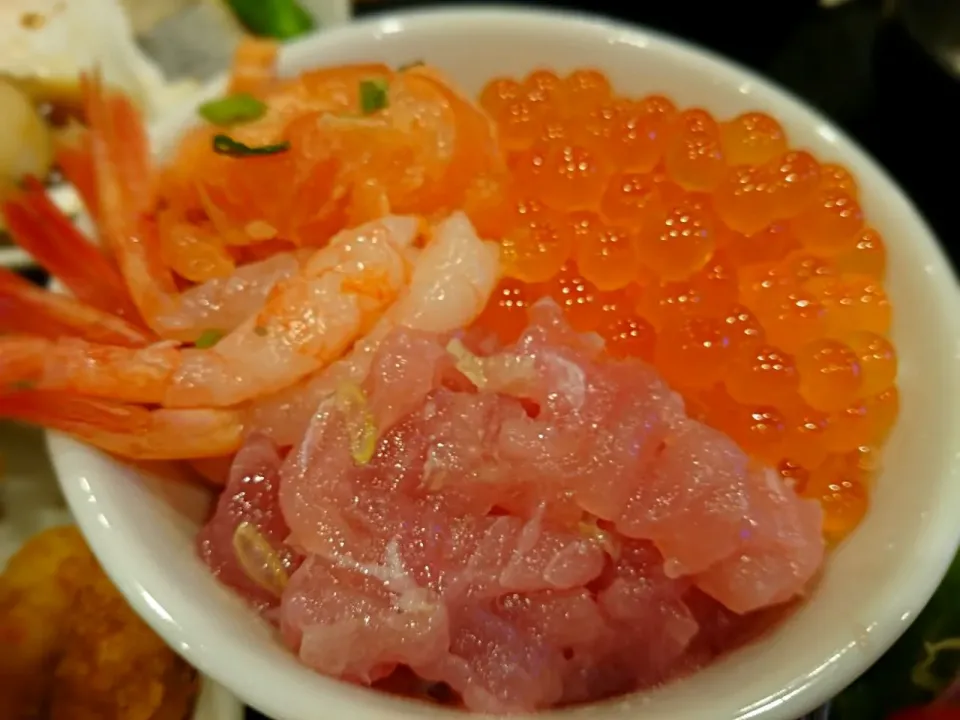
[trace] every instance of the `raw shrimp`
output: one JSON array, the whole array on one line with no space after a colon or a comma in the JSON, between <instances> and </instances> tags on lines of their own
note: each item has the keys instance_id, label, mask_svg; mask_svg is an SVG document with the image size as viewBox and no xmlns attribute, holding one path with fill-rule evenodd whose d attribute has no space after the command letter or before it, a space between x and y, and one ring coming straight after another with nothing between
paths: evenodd
<instances>
[{"instance_id":1,"label":"raw shrimp","mask_svg":"<svg viewBox=\"0 0 960 720\"><path fill-rule=\"evenodd\" d=\"M237 410L223 409L152 409L84 397L67 393L30 390L0 395L0 416L16 418L23 421L64 432L99 448L120 456L138 460L168 460L225 456L238 451L243 435L243 414Z\"/></svg>"},{"instance_id":2,"label":"raw shrimp","mask_svg":"<svg viewBox=\"0 0 960 720\"><path fill-rule=\"evenodd\" d=\"M40 337L18 336L0 337L0 387L16 389L23 389L33 386L42 375L43 363L43 356L49 346L49 341Z\"/></svg>"},{"instance_id":3,"label":"raw shrimp","mask_svg":"<svg viewBox=\"0 0 960 720\"><path fill-rule=\"evenodd\" d=\"M121 316L130 321L139 323L139 314L131 302L122 278L116 267L97 247L90 243L65 215L52 202L39 182L29 177L24 183L23 190L14 194L4 202L2 207L7 227L15 242L33 256L35 260L61 281L76 298L100 310Z\"/></svg>"},{"instance_id":4,"label":"raw shrimp","mask_svg":"<svg viewBox=\"0 0 960 720\"><path fill-rule=\"evenodd\" d=\"M290 151L237 158L213 152L212 136L224 129L207 126L190 131L169 165L158 175L150 165L146 135L137 111L124 96L106 93L97 77L87 79L83 86L88 132L72 132L60 147L70 174L84 189L84 198L99 223L101 239L121 271L108 267L101 275L124 285L144 321L159 337L193 343L207 330L229 331L259 303L260 291L251 294L235 306L239 294L223 290L255 281L263 294L287 271L272 266L236 265L257 245L324 245L337 229L398 212L429 214L456 206L483 157L497 157L492 126L477 108L446 86L438 76L418 68L400 73L378 64L344 66L307 72L288 80L277 80L271 52L254 42L237 55L235 77L247 75L245 68L261 66L257 94L264 99L264 117L229 128L230 137L253 148L276 141L287 143ZM212 285L192 292L200 302L181 292L175 277ZM382 93L381 105L364 108L368 93ZM211 317L210 308L227 317Z\"/></svg>"},{"instance_id":5,"label":"raw shrimp","mask_svg":"<svg viewBox=\"0 0 960 720\"><path fill-rule=\"evenodd\" d=\"M188 211L173 205L158 209L157 216L159 250L162 261L178 276L190 282L203 282L230 276L237 269L236 259L226 246L211 222L200 220L191 223Z\"/></svg>"},{"instance_id":6,"label":"raw shrimp","mask_svg":"<svg viewBox=\"0 0 960 720\"><path fill-rule=\"evenodd\" d=\"M159 315L175 313L178 297L177 289L172 273L162 264L156 234L156 224L151 215L155 198L147 137L141 119L128 98L120 95L107 96L98 76L84 79L82 84L87 118L90 125L89 138L98 202L97 214L101 239L118 264L129 294L144 320L158 335L162 329L155 320Z\"/></svg>"},{"instance_id":7,"label":"raw shrimp","mask_svg":"<svg viewBox=\"0 0 960 720\"><path fill-rule=\"evenodd\" d=\"M101 233L117 262L130 295L146 323L160 336L183 341L195 341L206 328L199 324L206 319L197 313L198 305L179 293L172 273L163 261L157 218L153 210L156 199L144 131L140 118L125 97L105 94L97 79L93 78L85 83L85 98L90 121L89 142L95 175ZM239 271L244 282L257 275L264 293L277 278L273 260L265 267L253 267ZM201 296L204 307L208 307L209 295L231 286L231 277L195 293ZM247 305L233 313L235 317L251 306ZM261 178L257 172L260 183L270 183L270 178ZM243 169L234 168L234 173L243 174ZM264 184L259 184L258 191L263 194ZM227 310L221 295L221 305Z\"/></svg>"},{"instance_id":8,"label":"raw shrimp","mask_svg":"<svg viewBox=\"0 0 960 720\"><path fill-rule=\"evenodd\" d=\"M140 314L130 301L122 278L114 265L93 246L46 196L43 189L28 183L26 190L5 203L4 211L14 238L56 276L77 299L50 295L17 278L0 280L0 299L5 303L14 302L13 293L15 287L17 308L43 306L46 317L43 335L48 337L77 336L93 341L121 345L144 345L151 334L141 329ZM300 265L313 250L276 253L262 260L241 266L228 276L197 284L173 295L172 310L155 318L153 324L163 337L192 342L211 328L226 334L260 309L275 284L296 274ZM6 331L38 332L39 325L28 320L36 315L35 311L5 316L0 325ZM68 315L72 316L69 331L57 332ZM86 315L86 331L82 332L73 322L80 322L80 315Z\"/></svg>"},{"instance_id":9,"label":"raw shrimp","mask_svg":"<svg viewBox=\"0 0 960 720\"><path fill-rule=\"evenodd\" d=\"M395 72L382 65L358 65L307 72L289 81L278 80L267 52L248 90L263 98L268 110L260 120L229 130L236 138L265 137L276 130L296 151L243 159L213 154L207 127L197 135L206 154L172 166L184 185L204 189L191 207L190 194L168 197L159 192L169 174L153 170L143 120L125 96L105 92L97 75L82 83L88 129L71 132L61 145L97 224L101 248L87 241L45 197L40 186L29 186L4 208L18 223L25 244L33 243L78 300L52 296L0 278L0 297L28 317L44 318L48 331L10 320L1 349L0 414L59 428L112 452L131 457L224 458L236 450L231 432L246 433L253 401L293 388L304 392L303 378L319 375L361 336L366 339L326 377L363 374L380 339L397 323L436 331L466 326L480 313L498 278L497 248L480 240L464 214L453 216L437 227L426 250L413 247L423 220L388 213L401 208L433 217L455 206L479 157L496 153L492 127L477 109L431 73ZM192 437L179 443L161 434L187 422L206 422L219 433L197 453ZM246 219L236 206L216 205L224 197L256 210L262 197L273 204L279 218L273 230L262 212ZM198 237L179 245L162 236L165 221L196 223ZM304 173L270 177L270 159L299 162ZM225 217L251 234L239 248L217 222ZM382 106L363 109L370 88L383 93ZM339 235L349 218L381 218ZM76 266L57 259L70 254L91 259ZM218 247L220 255L189 246L193 241ZM228 194L217 194L214 180L227 182ZM155 437L156 450L147 449L143 437ZM130 416L129 432L114 418ZM126 321L103 316L104 311L122 314ZM321 382L305 398L324 392ZM204 175L216 166L230 172Z\"/></svg>"},{"instance_id":10,"label":"raw shrimp","mask_svg":"<svg viewBox=\"0 0 960 720\"><path fill-rule=\"evenodd\" d=\"M194 343L205 330L229 331L237 327L240 318L246 318L259 309L263 300L278 281L291 275L296 268L292 257L271 259L245 266L229 277L214 279L180 294L170 269L163 264L158 223L151 210L156 201L145 133L141 119L126 97L106 94L96 77L84 83L85 100L90 121L89 144L95 178L101 234L118 263L129 294L146 323L161 337ZM56 208L48 208L50 215L57 213Z\"/></svg>"},{"instance_id":11,"label":"raw shrimp","mask_svg":"<svg viewBox=\"0 0 960 720\"><path fill-rule=\"evenodd\" d=\"M88 341L123 346L138 347L148 344L148 334L121 318L67 296L53 293L44 290L8 270L0 269L0 333L33 333L49 339L64 337L78 337Z\"/></svg>"},{"instance_id":12,"label":"raw shrimp","mask_svg":"<svg viewBox=\"0 0 960 720\"><path fill-rule=\"evenodd\" d=\"M436 228L432 240L420 254L414 269L409 287L364 339L356 344L350 354L304 382L254 403L249 424L249 430L263 432L282 445L293 444L300 436L320 402L342 382L359 382L365 376L381 340L398 326L434 332L447 332L469 325L483 310L498 279L498 245L481 240L464 213L456 213Z\"/></svg>"},{"instance_id":13,"label":"raw shrimp","mask_svg":"<svg viewBox=\"0 0 960 720\"><path fill-rule=\"evenodd\" d=\"M76 191L92 220L97 223L99 205L89 137L86 127L72 120L68 125L54 136L56 165Z\"/></svg>"},{"instance_id":14,"label":"raw shrimp","mask_svg":"<svg viewBox=\"0 0 960 720\"><path fill-rule=\"evenodd\" d=\"M171 315L158 317L158 321L168 334L178 337L182 335L197 337L206 330L213 329L225 333L232 331L248 318L261 309L270 293L277 284L297 274L304 259L304 251L296 253L285 252L240 267L228 277L213 279L186 289L180 294L177 311ZM308 250L307 256L314 254Z\"/></svg>"},{"instance_id":15,"label":"raw shrimp","mask_svg":"<svg viewBox=\"0 0 960 720\"><path fill-rule=\"evenodd\" d=\"M38 390L69 391L89 396L172 407L222 407L235 405L283 388L337 359L357 338L367 332L408 283L409 262L404 253L418 235L419 220L407 217L390 217L340 234L326 247L315 252L297 274L274 288L263 307L209 349L180 348L168 341L140 349L94 344L76 338L49 342L40 350L34 338L8 338L8 344L27 343L45 369L38 379Z\"/></svg>"}]
</instances>

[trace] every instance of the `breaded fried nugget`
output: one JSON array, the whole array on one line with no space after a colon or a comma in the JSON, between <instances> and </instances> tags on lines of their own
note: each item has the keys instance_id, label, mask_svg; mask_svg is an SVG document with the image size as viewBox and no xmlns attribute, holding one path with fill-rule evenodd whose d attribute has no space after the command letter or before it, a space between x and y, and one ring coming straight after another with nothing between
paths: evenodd
<instances>
[{"instance_id":1,"label":"breaded fried nugget","mask_svg":"<svg viewBox=\"0 0 960 720\"><path fill-rule=\"evenodd\" d=\"M189 716L197 693L197 674L162 642L130 608L99 567L76 527L54 528L34 537L12 558L0 580L0 718L12 720L183 720Z\"/></svg>"},{"instance_id":2,"label":"breaded fried nugget","mask_svg":"<svg viewBox=\"0 0 960 720\"><path fill-rule=\"evenodd\" d=\"M95 571L94 560L74 528L57 528L38 535L25 544L10 560L0 579L0 704L0 717L13 719L46 717L46 699L52 695L53 672L62 644L62 629L83 577L90 577Z\"/></svg>"}]
</instances>

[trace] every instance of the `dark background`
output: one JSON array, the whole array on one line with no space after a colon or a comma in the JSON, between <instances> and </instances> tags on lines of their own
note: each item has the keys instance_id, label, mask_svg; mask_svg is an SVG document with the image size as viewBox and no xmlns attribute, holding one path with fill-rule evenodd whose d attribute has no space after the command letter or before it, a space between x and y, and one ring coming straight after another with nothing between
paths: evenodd
<instances>
[{"instance_id":1,"label":"dark background","mask_svg":"<svg viewBox=\"0 0 960 720\"><path fill-rule=\"evenodd\" d=\"M582 9L660 29L711 48L757 70L801 96L839 124L881 162L908 193L934 229L956 266L960 257L960 181L960 82L928 53L928 38L919 39L904 28L902 9L892 0L852 0L833 8L821 7L817 0L599 0L542 2L528 1L523 4ZM355 7L361 17L403 8L455 3L417 0L364 0ZM943 23L960 22L960 0L952 0L956 7L955 18L943 17ZM251 713L250 720L261 717Z\"/></svg>"}]
</instances>

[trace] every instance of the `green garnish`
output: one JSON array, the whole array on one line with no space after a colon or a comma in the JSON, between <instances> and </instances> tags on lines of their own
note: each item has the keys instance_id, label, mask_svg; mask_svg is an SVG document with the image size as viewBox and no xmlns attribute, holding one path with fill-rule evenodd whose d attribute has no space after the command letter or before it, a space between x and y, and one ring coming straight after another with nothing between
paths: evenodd
<instances>
[{"instance_id":1,"label":"green garnish","mask_svg":"<svg viewBox=\"0 0 960 720\"><path fill-rule=\"evenodd\" d=\"M195 347L199 349L208 349L216 345L221 340L224 335L223 331L216 329L208 329L203 331L195 343Z\"/></svg>"},{"instance_id":2,"label":"green garnish","mask_svg":"<svg viewBox=\"0 0 960 720\"><path fill-rule=\"evenodd\" d=\"M361 109L363 113L368 115L378 111L387 107L388 101L387 92L388 86L386 80L378 79L376 80L365 80L360 82L360 99Z\"/></svg>"},{"instance_id":3,"label":"green garnish","mask_svg":"<svg viewBox=\"0 0 960 720\"><path fill-rule=\"evenodd\" d=\"M239 93L204 103L199 106L198 112L206 121L219 126L227 126L257 120L266 113L267 107L265 103L246 93Z\"/></svg>"},{"instance_id":4,"label":"green garnish","mask_svg":"<svg viewBox=\"0 0 960 720\"><path fill-rule=\"evenodd\" d=\"M253 34L283 40L287 40L313 30L316 26L315 19L295 0L226 0L229 6L242 24Z\"/></svg>"},{"instance_id":5,"label":"green garnish","mask_svg":"<svg viewBox=\"0 0 960 720\"><path fill-rule=\"evenodd\" d=\"M252 156L272 155L287 151L290 147L290 143L285 141L280 143L255 147L248 146L223 134L216 134L213 139L213 149L215 153L236 158Z\"/></svg>"},{"instance_id":6,"label":"green garnish","mask_svg":"<svg viewBox=\"0 0 960 720\"><path fill-rule=\"evenodd\" d=\"M415 60L398 66L398 71L403 72L412 68L425 65L425 62L422 60Z\"/></svg>"},{"instance_id":7,"label":"green garnish","mask_svg":"<svg viewBox=\"0 0 960 720\"><path fill-rule=\"evenodd\" d=\"M8 387L13 391L26 391L34 389L37 383L35 381L27 380L18 380L10 383Z\"/></svg>"},{"instance_id":8,"label":"green garnish","mask_svg":"<svg viewBox=\"0 0 960 720\"><path fill-rule=\"evenodd\" d=\"M934 668L940 654L948 651L955 652L960 651L960 638L949 638L935 643L925 642L924 646L925 658L914 667L911 672L911 681L921 689L934 693L938 693L944 690L953 679L952 675L948 677L940 677L934 672Z\"/></svg>"},{"instance_id":9,"label":"green garnish","mask_svg":"<svg viewBox=\"0 0 960 720\"><path fill-rule=\"evenodd\" d=\"M253 328L254 333L258 336L263 337L267 335L267 329L264 327L258 325Z\"/></svg>"}]
</instances>

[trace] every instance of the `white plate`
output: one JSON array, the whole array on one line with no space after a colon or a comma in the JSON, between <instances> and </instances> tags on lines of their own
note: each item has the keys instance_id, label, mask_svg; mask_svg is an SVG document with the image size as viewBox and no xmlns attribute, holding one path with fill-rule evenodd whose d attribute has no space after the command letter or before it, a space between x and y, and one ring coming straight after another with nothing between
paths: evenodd
<instances>
[{"instance_id":1,"label":"white plate","mask_svg":"<svg viewBox=\"0 0 960 720\"><path fill-rule=\"evenodd\" d=\"M59 489L49 461L41 431L9 423L0 423L0 521L0 565L4 565L28 538L47 528L73 522ZM213 681L203 678L196 708L192 720L242 720L245 708L239 700Z\"/></svg>"}]
</instances>

